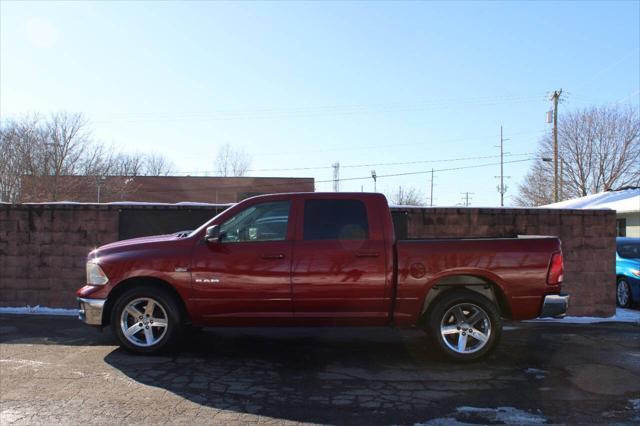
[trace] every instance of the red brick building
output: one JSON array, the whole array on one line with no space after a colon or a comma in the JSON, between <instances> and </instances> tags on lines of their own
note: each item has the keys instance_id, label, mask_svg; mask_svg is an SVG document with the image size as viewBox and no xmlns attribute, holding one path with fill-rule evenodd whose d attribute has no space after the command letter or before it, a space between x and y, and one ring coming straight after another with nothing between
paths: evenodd
<instances>
[{"instance_id":1,"label":"red brick building","mask_svg":"<svg viewBox=\"0 0 640 426\"><path fill-rule=\"evenodd\" d=\"M170 203L185 202L234 203L250 196L270 193L293 192L314 192L314 178L270 177L218 177L164 176L137 176L133 177L117 176L96 177L92 176L48 176L40 177L24 176L22 182L20 202L72 201L77 202L103 202L128 201Z\"/></svg>"}]
</instances>

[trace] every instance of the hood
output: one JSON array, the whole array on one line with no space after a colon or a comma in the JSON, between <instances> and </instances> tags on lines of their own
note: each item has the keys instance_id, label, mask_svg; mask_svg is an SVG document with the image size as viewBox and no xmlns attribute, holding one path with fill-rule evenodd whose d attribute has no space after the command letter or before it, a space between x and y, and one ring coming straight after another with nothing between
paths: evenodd
<instances>
[{"instance_id":1,"label":"hood","mask_svg":"<svg viewBox=\"0 0 640 426\"><path fill-rule=\"evenodd\" d=\"M89 253L89 257L92 257L96 255L102 256L113 253L118 252L150 247L156 244L160 244L175 241L184 240L178 234L167 234L165 235L149 236L118 241L101 246Z\"/></svg>"}]
</instances>

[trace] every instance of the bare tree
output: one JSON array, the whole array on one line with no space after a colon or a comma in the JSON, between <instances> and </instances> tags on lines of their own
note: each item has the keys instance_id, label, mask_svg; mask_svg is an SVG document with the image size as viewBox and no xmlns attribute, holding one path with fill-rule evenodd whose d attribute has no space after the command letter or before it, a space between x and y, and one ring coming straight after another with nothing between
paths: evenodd
<instances>
[{"instance_id":1,"label":"bare tree","mask_svg":"<svg viewBox=\"0 0 640 426\"><path fill-rule=\"evenodd\" d=\"M393 193L390 197L393 203L397 205L412 205L419 206L424 204L423 198L421 193L416 189L412 187L407 189L399 186L397 191Z\"/></svg>"},{"instance_id":2,"label":"bare tree","mask_svg":"<svg viewBox=\"0 0 640 426\"><path fill-rule=\"evenodd\" d=\"M541 159L537 159L525 177L523 181L519 186L519 193L515 199L515 203L520 206L537 206L549 204L553 202L553 175L552 166L548 163L543 163Z\"/></svg>"},{"instance_id":3,"label":"bare tree","mask_svg":"<svg viewBox=\"0 0 640 426\"><path fill-rule=\"evenodd\" d=\"M616 107L602 107L575 111L562 116L558 128L559 159L562 172L560 177L561 187L559 199L569 199L626 186L640 186L640 117L636 109ZM542 163L542 158L551 158L553 151L553 141L549 134L540 141L538 151L539 160L533 165L520 186L516 204L524 206L533 206L552 203L553 171L551 163Z\"/></svg>"},{"instance_id":4,"label":"bare tree","mask_svg":"<svg viewBox=\"0 0 640 426\"><path fill-rule=\"evenodd\" d=\"M89 193L94 193L96 187L100 186L103 193L115 193L124 196L131 191L132 185L130 177L142 175L169 175L175 166L165 157L158 154L149 155L138 153L130 154L117 152L111 147L95 141L92 137L88 121L82 114L73 114L61 112L45 118L37 114L0 122L0 201L17 202L22 200L37 201L55 201L62 197L69 200L81 199ZM124 177L115 179L105 179L105 177ZM77 176L85 176L89 179L78 179Z\"/></svg>"},{"instance_id":5,"label":"bare tree","mask_svg":"<svg viewBox=\"0 0 640 426\"><path fill-rule=\"evenodd\" d=\"M0 201L7 202L16 202L20 189L20 178L21 174L26 172L28 158L30 151L27 147L36 144L39 138L36 134L38 131L38 122L39 118L35 115L18 120L13 120L0 123Z\"/></svg>"},{"instance_id":6,"label":"bare tree","mask_svg":"<svg viewBox=\"0 0 640 426\"><path fill-rule=\"evenodd\" d=\"M150 154L145 157L144 160L143 174L149 176L166 176L171 174L174 170L174 166L172 162L166 157L162 155L158 154Z\"/></svg>"},{"instance_id":7,"label":"bare tree","mask_svg":"<svg viewBox=\"0 0 640 426\"><path fill-rule=\"evenodd\" d=\"M138 176L144 174L145 166L145 156L137 153L130 154L124 153L115 155L108 159L106 170L102 173L103 175L122 176Z\"/></svg>"},{"instance_id":8,"label":"bare tree","mask_svg":"<svg viewBox=\"0 0 640 426\"><path fill-rule=\"evenodd\" d=\"M220 176L244 176L247 172L250 166L251 160L250 156L244 151L240 149L235 149L229 144L225 144L220 147L216 157L215 166L217 171Z\"/></svg>"}]
</instances>

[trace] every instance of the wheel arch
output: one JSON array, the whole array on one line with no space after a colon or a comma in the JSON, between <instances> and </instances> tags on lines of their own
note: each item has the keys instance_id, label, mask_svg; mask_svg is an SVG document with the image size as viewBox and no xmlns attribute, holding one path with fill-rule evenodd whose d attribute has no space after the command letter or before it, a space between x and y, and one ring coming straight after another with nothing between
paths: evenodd
<instances>
[{"instance_id":1,"label":"wheel arch","mask_svg":"<svg viewBox=\"0 0 640 426\"><path fill-rule=\"evenodd\" d=\"M187 324L191 322L188 310L183 299L175 288L166 281L155 277L140 276L136 277L131 277L124 280L117 284L111 291L105 303L102 316L102 322L103 326L109 325L112 311L114 305L120 296L130 289L139 286L149 285L167 291L178 303L183 322Z\"/></svg>"},{"instance_id":2,"label":"wheel arch","mask_svg":"<svg viewBox=\"0 0 640 426\"><path fill-rule=\"evenodd\" d=\"M432 308L436 305L436 302L446 295L452 292L464 289L478 293L485 297L496 305L501 316L507 318L512 318L511 310L506 296L502 287L493 280L481 275L475 274L453 274L438 278L435 282L429 289L423 299L422 308L419 317L419 325L423 325L428 317Z\"/></svg>"}]
</instances>

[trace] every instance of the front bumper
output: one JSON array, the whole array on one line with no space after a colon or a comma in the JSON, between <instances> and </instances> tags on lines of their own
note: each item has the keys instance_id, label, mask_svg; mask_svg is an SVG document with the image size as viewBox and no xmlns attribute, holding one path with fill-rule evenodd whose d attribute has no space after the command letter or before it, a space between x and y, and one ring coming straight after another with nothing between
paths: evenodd
<instances>
[{"instance_id":1,"label":"front bumper","mask_svg":"<svg viewBox=\"0 0 640 426\"><path fill-rule=\"evenodd\" d=\"M78 298L79 310L79 319L85 323L84 324L101 326L103 322L103 313L104 305L107 299L96 299Z\"/></svg>"},{"instance_id":2,"label":"front bumper","mask_svg":"<svg viewBox=\"0 0 640 426\"><path fill-rule=\"evenodd\" d=\"M565 316L569 305L569 301L570 297L568 294L558 294L556 295L546 295L543 303L540 318L545 318L549 317L556 318L561 318Z\"/></svg>"}]
</instances>

